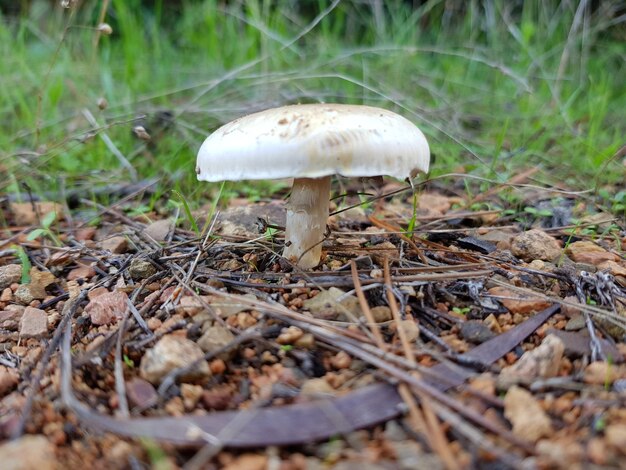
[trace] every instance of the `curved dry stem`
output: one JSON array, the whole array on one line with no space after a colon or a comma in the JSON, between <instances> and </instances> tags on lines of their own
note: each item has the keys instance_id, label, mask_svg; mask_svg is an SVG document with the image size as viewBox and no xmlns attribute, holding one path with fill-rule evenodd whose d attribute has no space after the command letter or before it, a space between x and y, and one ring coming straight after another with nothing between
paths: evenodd
<instances>
[{"instance_id":1,"label":"curved dry stem","mask_svg":"<svg viewBox=\"0 0 626 470\"><path fill-rule=\"evenodd\" d=\"M283 256L295 263L302 269L309 269L318 265L321 257L321 252L329 211L330 175L322 178L298 178L294 179L290 200L287 206L285 244Z\"/></svg>"}]
</instances>

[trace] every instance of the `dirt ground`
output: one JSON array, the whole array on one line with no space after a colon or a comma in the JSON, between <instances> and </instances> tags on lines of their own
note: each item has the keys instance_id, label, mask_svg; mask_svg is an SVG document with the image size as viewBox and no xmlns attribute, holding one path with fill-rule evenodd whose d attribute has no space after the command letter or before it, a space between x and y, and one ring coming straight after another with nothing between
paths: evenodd
<instances>
[{"instance_id":1,"label":"dirt ground","mask_svg":"<svg viewBox=\"0 0 626 470\"><path fill-rule=\"evenodd\" d=\"M4 469L92 468L365 469L390 468L626 468L626 342L626 271L624 219L596 205L592 198L552 188L502 186L470 196L461 187L430 184L418 193L417 204L403 183L368 186L369 200L361 204L362 183L356 182L334 200L321 266L303 273L281 257L284 201L281 197L252 204L236 198L197 234L182 217L160 208L139 214L134 210L147 192L141 191L107 206L85 200L78 210L43 202L2 202L6 226L0 230L0 446L0 460ZM206 220L209 207L195 215Z\"/></svg>"}]
</instances>

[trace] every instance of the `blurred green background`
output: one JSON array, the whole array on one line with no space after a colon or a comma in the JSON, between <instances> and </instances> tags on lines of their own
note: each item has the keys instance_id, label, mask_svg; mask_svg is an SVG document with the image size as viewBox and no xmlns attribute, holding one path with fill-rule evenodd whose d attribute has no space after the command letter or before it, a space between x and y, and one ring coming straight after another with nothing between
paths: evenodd
<instances>
[{"instance_id":1,"label":"blurred green background","mask_svg":"<svg viewBox=\"0 0 626 470\"><path fill-rule=\"evenodd\" d=\"M624 186L625 165L619 150L626 142L626 2L593 1L383 1L379 0L307 1L189 1L90 0L80 1L1 1L0 6L0 193L23 194L27 187L35 194L81 187L86 191L116 183L159 177L161 191L176 189L195 205L207 194L209 185L195 185L195 154L203 139L217 126L243 114L282 104L326 101L381 106L399 112L418 124L429 138L435 159L431 174L435 176L458 170L492 180L479 189L511 178L521 170L538 166L533 182L583 189ZM238 195L254 197L260 184L236 186Z\"/></svg>"}]
</instances>

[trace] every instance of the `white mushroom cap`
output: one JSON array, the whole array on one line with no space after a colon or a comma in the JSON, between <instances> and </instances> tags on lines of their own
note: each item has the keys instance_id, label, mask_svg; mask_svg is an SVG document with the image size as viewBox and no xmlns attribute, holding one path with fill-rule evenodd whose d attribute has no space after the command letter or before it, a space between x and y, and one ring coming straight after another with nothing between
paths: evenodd
<instances>
[{"instance_id":1,"label":"white mushroom cap","mask_svg":"<svg viewBox=\"0 0 626 470\"><path fill-rule=\"evenodd\" d=\"M403 179L412 176L418 171L428 172L430 156L429 147L423 134L412 122L393 112L375 107L337 104L304 104L271 109L239 118L219 128L206 139L198 153L196 170L199 180L213 181L253 179L273 179L293 177L306 178L318 178L334 174L350 177L360 177L388 175Z\"/></svg>"}]
</instances>

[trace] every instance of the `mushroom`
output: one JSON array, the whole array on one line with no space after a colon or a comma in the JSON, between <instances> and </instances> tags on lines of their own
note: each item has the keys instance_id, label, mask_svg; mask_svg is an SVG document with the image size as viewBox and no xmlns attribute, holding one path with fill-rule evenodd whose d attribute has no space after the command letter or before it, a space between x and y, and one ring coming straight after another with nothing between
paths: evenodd
<instances>
[{"instance_id":1,"label":"mushroom","mask_svg":"<svg viewBox=\"0 0 626 470\"><path fill-rule=\"evenodd\" d=\"M420 130L406 118L385 109L366 106L335 104L304 104L270 109L239 118L219 128L205 140L198 153L196 171L199 180L214 182L228 180L294 178L290 199L287 208L284 257L294 262L303 270L319 265L329 211L329 200L331 176L337 174L347 177L363 177L388 175L402 179L412 176L418 171L428 172L430 155L428 143Z\"/></svg>"}]
</instances>

